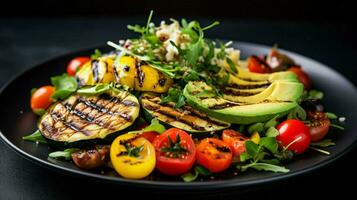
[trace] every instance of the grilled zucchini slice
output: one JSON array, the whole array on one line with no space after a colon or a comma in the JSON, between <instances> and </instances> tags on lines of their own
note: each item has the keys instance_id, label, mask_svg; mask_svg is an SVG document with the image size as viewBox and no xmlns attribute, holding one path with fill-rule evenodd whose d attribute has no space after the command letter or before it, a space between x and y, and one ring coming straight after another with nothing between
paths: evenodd
<instances>
[{"instance_id":1,"label":"grilled zucchini slice","mask_svg":"<svg viewBox=\"0 0 357 200\"><path fill-rule=\"evenodd\" d=\"M139 114L140 106L137 98L133 95L126 91L110 90L102 94L89 96L74 94L62 101L57 102L48 109L38 122L38 127L41 133L47 141L55 147L59 148L80 147L95 144L104 144L109 142L123 130L132 125Z\"/></svg>"},{"instance_id":2,"label":"grilled zucchini slice","mask_svg":"<svg viewBox=\"0 0 357 200\"><path fill-rule=\"evenodd\" d=\"M204 113L199 111L188 105L185 105L181 108L174 108L175 104L174 102L170 102L164 105L161 105L160 102L161 101L160 97L155 94L151 93L144 93L141 98L141 103L145 111L147 111L151 116L156 118L160 121L171 126L179 128L185 130L189 132L211 132L221 130L229 127L231 124L216 119L208 116Z\"/></svg>"}]
</instances>

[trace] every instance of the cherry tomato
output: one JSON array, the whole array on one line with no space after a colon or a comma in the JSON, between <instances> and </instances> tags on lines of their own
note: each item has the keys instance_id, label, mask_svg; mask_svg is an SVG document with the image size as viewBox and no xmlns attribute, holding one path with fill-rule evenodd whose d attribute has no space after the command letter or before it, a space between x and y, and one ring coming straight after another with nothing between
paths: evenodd
<instances>
[{"instance_id":1,"label":"cherry tomato","mask_svg":"<svg viewBox=\"0 0 357 200\"><path fill-rule=\"evenodd\" d=\"M69 76L75 76L76 73L80 68L81 67L86 63L91 60L90 59L89 57L75 57L77 58L72 59L67 66L67 72Z\"/></svg>"},{"instance_id":2,"label":"cherry tomato","mask_svg":"<svg viewBox=\"0 0 357 200\"><path fill-rule=\"evenodd\" d=\"M170 175L180 175L186 173L190 170L193 165L195 161L196 149L194 142L189 134L182 130L177 128L170 128L160 135L155 138L153 142L156 152L156 161L157 159L156 167L159 171L165 174Z\"/></svg>"},{"instance_id":3,"label":"cherry tomato","mask_svg":"<svg viewBox=\"0 0 357 200\"><path fill-rule=\"evenodd\" d=\"M246 141L249 139L247 138L238 132L233 130L224 130L222 134L222 139L225 143L229 145L233 151L233 156L238 156L242 153L246 151L245 146L245 141Z\"/></svg>"},{"instance_id":4,"label":"cherry tomato","mask_svg":"<svg viewBox=\"0 0 357 200\"><path fill-rule=\"evenodd\" d=\"M292 119L283 122L277 126L277 130L279 131L279 135L276 137L277 141L280 141L283 146L286 147L290 150L295 152L296 154L300 154L304 152L309 146L311 141L311 137L309 128L302 122L298 120Z\"/></svg>"},{"instance_id":5,"label":"cherry tomato","mask_svg":"<svg viewBox=\"0 0 357 200\"><path fill-rule=\"evenodd\" d=\"M148 131L150 132L145 132L141 134L141 137L143 137L149 141L149 142L153 143L154 139L158 136L158 133L154 131Z\"/></svg>"},{"instance_id":6,"label":"cherry tomato","mask_svg":"<svg viewBox=\"0 0 357 200\"><path fill-rule=\"evenodd\" d=\"M33 111L35 111L41 109L46 109L52 104L52 100L51 98L55 90L56 89L52 86L43 86L39 88L32 94L31 99L31 107Z\"/></svg>"},{"instance_id":7,"label":"cherry tomato","mask_svg":"<svg viewBox=\"0 0 357 200\"><path fill-rule=\"evenodd\" d=\"M206 138L202 140L201 140L197 147L197 152L196 156L198 164L199 164L206 168L212 172L220 172L225 170L231 165L232 159L232 151L229 146L229 145L224 142L221 140L213 138Z\"/></svg>"},{"instance_id":8,"label":"cherry tomato","mask_svg":"<svg viewBox=\"0 0 357 200\"><path fill-rule=\"evenodd\" d=\"M271 73L272 71L271 67L262 59L256 56L250 56L248 59L248 68L250 72L261 73Z\"/></svg>"},{"instance_id":9,"label":"cherry tomato","mask_svg":"<svg viewBox=\"0 0 357 200\"><path fill-rule=\"evenodd\" d=\"M325 113L316 111L314 112L308 112L308 116L311 121L311 123L307 125L310 129L311 139L311 141L315 142L320 140L324 138L328 132L329 131L330 121L327 117Z\"/></svg>"},{"instance_id":10,"label":"cherry tomato","mask_svg":"<svg viewBox=\"0 0 357 200\"><path fill-rule=\"evenodd\" d=\"M111 162L115 170L122 176L126 178L133 179L139 179L143 178L147 176L154 170L156 161L155 150L153 146L149 141L144 138L140 137L136 134L127 133L119 136L115 139L111 145L110 150L110 156Z\"/></svg>"},{"instance_id":11,"label":"cherry tomato","mask_svg":"<svg viewBox=\"0 0 357 200\"><path fill-rule=\"evenodd\" d=\"M312 84L311 81L311 80L308 74L299 67L295 66L292 67L287 70L293 72L297 75L298 79L304 86L305 90L309 90L310 89Z\"/></svg>"}]
</instances>

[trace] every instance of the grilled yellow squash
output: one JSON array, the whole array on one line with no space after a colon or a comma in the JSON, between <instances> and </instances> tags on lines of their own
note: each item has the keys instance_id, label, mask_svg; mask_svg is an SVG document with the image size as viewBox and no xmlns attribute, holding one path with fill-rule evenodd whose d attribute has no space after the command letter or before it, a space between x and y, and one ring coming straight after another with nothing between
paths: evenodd
<instances>
[{"instance_id":1,"label":"grilled yellow squash","mask_svg":"<svg viewBox=\"0 0 357 200\"><path fill-rule=\"evenodd\" d=\"M115 57L111 56L102 57L97 60L93 60L85 64L81 69L76 75L78 81L80 85L94 85L98 83L108 83L114 81L133 89L139 91L144 91L160 93L165 93L170 88L174 81L171 78L167 77L161 72L155 69L148 65L144 64L142 65L139 61L132 57L127 56L123 56L118 58L114 61Z\"/></svg>"}]
</instances>

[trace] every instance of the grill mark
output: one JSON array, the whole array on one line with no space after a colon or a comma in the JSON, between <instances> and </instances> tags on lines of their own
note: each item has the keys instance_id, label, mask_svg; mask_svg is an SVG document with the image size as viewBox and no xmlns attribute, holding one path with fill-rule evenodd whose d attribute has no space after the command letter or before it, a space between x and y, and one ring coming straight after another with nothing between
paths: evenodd
<instances>
[{"instance_id":1,"label":"grill mark","mask_svg":"<svg viewBox=\"0 0 357 200\"><path fill-rule=\"evenodd\" d=\"M117 115L123 118L128 121L131 121L131 116L125 113L119 112L114 112L110 110L115 104L114 102L113 105L111 108L106 108L105 106L91 102L91 101L86 99L80 98L79 101L92 108L103 113L106 113L110 115Z\"/></svg>"},{"instance_id":2,"label":"grill mark","mask_svg":"<svg viewBox=\"0 0 357 200\"><path fill-rule=\"evenodd\" d=\"M121 101L121 105L122 104L126 106L137 106L139 105L135 102L130 100L123 100L125 101Z\"/></svg>"},{"instance_id":3,"label":"grill mark","mask_svg":"<svg viewBox=\"0 0 357 200\"><path fill-rule=\"evenodd\" d=\"M65 120L60 114L56 112L52 112L50 115L54 121L58 122L59 121L61 122L66 126L77 132L80 132L88 136L92 135L92 133L93 132L84 130L80 127L79 127L76 125L70 122L65 121Z\"/></svg>"},{"instance_id":4,"label":"grill mark","mask_svg":"<svg viewBox=\"0 0 357 200\"><path fill-rule=\"evenodd\" d=\"M226 88L221 88L221 90L224 94L236 96L242 96L246 97L249 96L253 96L260 93L261 92L248 92L240 91L236 91L232 89Z\"/></svg>"},{"instance_id":5,"label":"grill mark","mask_svg":"<svg viewBox=\"0 0 357 200\"><path fill-rule=\"evenodd\" d=\"M238 78L246 81L253 82L259 82L263 80L254 80L254 79L239 77L238 75Z\"/></svg>"},{"instance_id":6,"label":"grill mark","mask_svg":"<svg viewBox=\"0 0 357 200\"><path fill-rule=\"evenodd\" d=\"M99 65L98 67L99 62L98 60L94 60L92 61L91 62L91 67L93 75L94 80L97 84L99 81L99 73L98 69Z\"/></svg>"},{"instance_id":7,"label":"grill mark","mask_svg":"<svg viewBox=\"0 0 357 200\"><path fill-rule=\"evenodd\" d=\"M142 70L141 68L141 64L140 62L136 62L136 69L138 77L139 87L142 87L143 86L144 78L145 80L145 75Z\"/></svg>"},{"instance_id":8,"label":"grill mark","mask_svg":"<svg viewBox=\"0 0 357 200\"><path fill-rule=\"evenodd\" d=\"M174 115L169 112L167 112L159 108L161 107L172 108L170 107L160 105L153 103L156 105L148 105L144 103L143 105L146 109L151 110L155 112L157 112L166 116L169 116L185 124L190 126L194 129L199 130L206 130L205 128L194 123L190 121L185 120L183 117L177 116Z\"/></svg>"},{"instance_id":9,"label":"grill mark","mask_svg":"<svg viewBox=\"0 0 357 200\"><path fill-rule=\"evenodd\" d=\"M251 85L231 84L232 87L239 89L251 89L264 88L268 87L271 83L268 82L268 83L259 84Z\"/></svg>"},{"instance_id":10,"label":"grill mark","mask_svg":"<svg viewBox=\"0 0 357 200\"><path fill-rule=\"evenodd\" d=\"M116 79L118 83L119 81L120 83L120 78L117 70L116 67L113 67L113 71Z\"/></svg>"},{"instance_id":11,"label":"grill mark","mask_svg":"<svg viewBox=\"0 0 357 200\"><path fill-rule=\"evenodd\" d=\"M237 106L238 106L240 105L236 103L226 102L227 103L217 104L213 106L210 106L209 109L221 109Z\"/></svg>"}]
</instances>

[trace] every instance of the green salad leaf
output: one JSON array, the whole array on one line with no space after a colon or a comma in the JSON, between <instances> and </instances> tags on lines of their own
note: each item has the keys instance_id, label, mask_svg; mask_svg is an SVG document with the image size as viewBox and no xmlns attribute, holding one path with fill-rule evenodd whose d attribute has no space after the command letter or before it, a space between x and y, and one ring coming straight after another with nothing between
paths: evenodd
<instances>
[{"instance_id":1,"label":"green salad leaf","mask_svg":"<svg viewBox=\"0 0 357 200\"><path fill-rule=\"evenodd\" d=\"M56 100L59 99L64 99L76 91L78 86L75 77L68 76L67 74L62 74L62 75L51 77L51 82L55 87L55 91L53 95L52 94L52 98Z\"/></svg>"},{"instance_id":2,"label":"green salad leaf","mask_svg":"<svg viewBox=\"0 0 357 200\"><path fill-rule=\"evenodd\" d=\"M22 137L23 140L34 142L38 142L42 144L47 144L47 142L39 130L36 130L35 132L29 135Z\"/></svg>"},{"instance_id":3,"label":"green salad leaf","mask_svg":"<svg viewBox=\"0 0 357 200\"><path fill-rule=\"evenodd\" d=\"M63 151L58 151L50 153L49 156L51 158L57 159L72 160L72 154L75 152L79 151L81 149L75 148L68 148L70 149L66 149Z\"/></svg>"}]
</instances>

